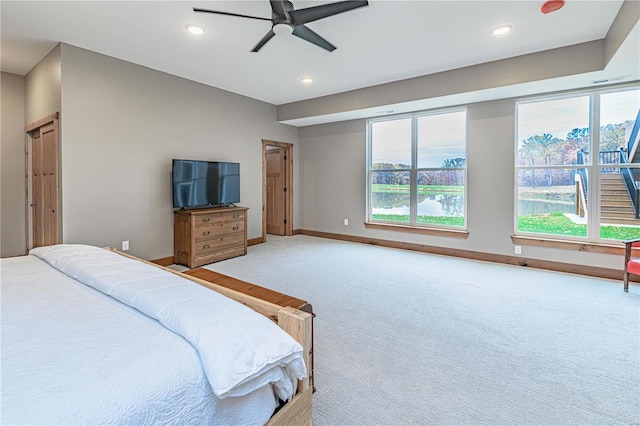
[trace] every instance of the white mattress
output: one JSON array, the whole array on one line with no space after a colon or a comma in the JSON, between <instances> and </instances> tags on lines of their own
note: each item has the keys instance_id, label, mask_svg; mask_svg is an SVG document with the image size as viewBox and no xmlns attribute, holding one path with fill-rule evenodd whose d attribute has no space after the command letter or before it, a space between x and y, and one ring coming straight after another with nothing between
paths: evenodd
<instances>
[{"instance_id":1,"label":"white mattress","mask_svg":"<svg viewBox=\"0 0 640 426\"><path fill-rule=\"evenodd\" d=\"M244 396L220 399L214 395L205 375L197 352L186 340L163 327L159 322L53 269L34 255L0 260L0 272L2 280L1 307L1 424L8 424L242 424L265 424L277 405L271 386L264 386Z\"/></svg>"}]
</instances>

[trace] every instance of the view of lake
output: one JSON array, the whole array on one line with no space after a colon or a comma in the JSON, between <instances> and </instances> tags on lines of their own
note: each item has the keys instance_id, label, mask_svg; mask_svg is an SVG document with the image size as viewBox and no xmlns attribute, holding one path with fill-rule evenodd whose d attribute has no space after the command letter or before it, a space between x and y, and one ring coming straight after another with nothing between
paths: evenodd
<instances>
[{"instance_id":1,"label":"view of lake","mask_svg":"<svg viewBox=\"0 0 640 426\"><path fill-rule=\"evenodd\" d=\"M464 213L464 196L460 195L429 195L417 204L417 212L419 216L453 216L462 217ZM372 214L400 215L409 215L409 201L408 194L403 194L404 196L398 198L398 194L374 193L372 210ZM395 197L388 197L392 195Z\"/></svg>"},{"instance_id":2,"label":"view of lake","mask_svg":"<svg viewBox=\"0 0 640 426\"><path fill-rule=\"evenodd\" d=\"M464 196L460 195L429 195L417 204L417 212L418 216L456 216L460 217L464 215ZM408 194L399 194L373 193L372 214L399 215L409 215L409 198ZM536 200L529 199L518 201L518 213L520 216L533 214L539 214L555 212L570 213L574 213L575 207L573 203L544 200Z\"/></svg>"},{"instance_id":3,"label":"view of lake","mask_svg":"<svg viewBox=\"0 0 640 426\"><path fill-rule=\"evenodd\" d=\"M539 214L555 212L570 213L575 213L575 204L566 202L558 201L542 200L520 199L518 202L518 215L521 216L535 214Z\"/></svg>"}]
</instances>

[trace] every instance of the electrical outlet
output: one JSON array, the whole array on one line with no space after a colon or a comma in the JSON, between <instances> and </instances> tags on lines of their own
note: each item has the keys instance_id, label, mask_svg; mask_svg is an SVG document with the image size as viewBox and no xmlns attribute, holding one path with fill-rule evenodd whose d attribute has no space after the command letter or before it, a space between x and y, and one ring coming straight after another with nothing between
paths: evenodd
<instances>
[{"instance_id":1,"label":"electrical outlet","mask_svg":"<svg viewBox=\"0 0 640 426\"><path fill-rule=\"evenodd\" d=\"M515 254L519 254L518 255L522 254L522 247L518 245L514 246L515 248Z\"/></svg>"},{"instance_id":2,"label":"electrical outlet","mask_svg":"<svg viewBox=\"0 0 640 426\"><path fill-rule=\"evenodd\" d=\"M127 239L126 241L122 241L122 250L125 251L129 250L129 242Z\"/></svg>"},{"instance_id":3,"label":"electrical outlet","mask_svg":"<svg viewBox=\"0 0 640 426\"><path fill-rule=\"evenodd\" d=\"M344 220L344 224L346 227L349 223L348 219L346 217Z\"/></svg>"}]
</instances>

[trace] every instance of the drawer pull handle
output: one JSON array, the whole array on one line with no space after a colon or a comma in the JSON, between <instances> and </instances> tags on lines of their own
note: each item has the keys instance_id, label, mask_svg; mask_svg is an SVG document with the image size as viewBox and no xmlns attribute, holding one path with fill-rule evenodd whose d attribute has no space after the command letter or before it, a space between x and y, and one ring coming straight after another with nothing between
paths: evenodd
<instances>
[{"instance_id":1,"label":"drawer pull handle","mask_svg":"<svg viewBox=\"0 0 640 426\"><path fill-rule=\"evenodd\" d=\"M203 217L202 222L206 222L205 223L210 221L210 218L204 218Z\"/></svg>"},{"instance_id":2,"label":"drawer pull handle","mask_svg":"<svg viewBox=\"0 0 640 426\"><path fill-rule=\"evenodd\" d=\"M233 218L234 217L235 218L239 218L240 217L239 214L234 214Z\"/></svg>"},{"instance_id":3,"label":"drawer pull handle","mask_svg":"<svg viewBox=\"0 0 640 426\"><path fill-rule=\"evenodd\" d=\"M206 231L201 235L206 236L210 235L210 231Z\"/></svg>"},{"instance_id":4,"label":"drawer pull handle","mask_svg":"<svg viewBox=\"0 0 640 426\"><path fill-rule=\"evenodd\" d=\"M237 231L239 228L240 227L236 226L232 228L234 230L232 231Z\"/></svg>"},{"instance_id":5,"label":"drawer pull handle","mask_svg":"<svg viewBox=\"0 0 640 426\"><path fill-rule=\"evenodd\" d=\"M203 249L207 249L210 248L210 245L207 244L203 246Z\"/></svg>"}]
</instances>

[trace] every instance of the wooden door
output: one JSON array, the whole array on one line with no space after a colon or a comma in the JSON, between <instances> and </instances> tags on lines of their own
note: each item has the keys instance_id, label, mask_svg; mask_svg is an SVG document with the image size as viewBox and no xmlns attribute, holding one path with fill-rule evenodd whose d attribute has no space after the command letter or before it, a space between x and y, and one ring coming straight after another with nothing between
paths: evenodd
<instances>
[{"instance_id":1,"label":"wooden door","mask_svg":"<svg viewBox=\"0 0 640 426\"><path fill-rule=\"evenodd\" d=\"M270 234L280 235L285 236L285 223L286 193L287 189L285 185L286 181L285 154L285 149L278 147L268 147L266 153L267 177L267 194L266 217L266 232Z\"/></svg>"},{"instance_id":2,"label":"wooden door","mask_svg":"<svg viewBox=\"0 0 640 426\"><path fill-rule=\"evenodd\" d=\"M34 127L26 129L31 137L31 204L32 212L31 219L33 235L32 247L38 247L56 244L60 242L59 208L59 191L57 118L57 114L54 118L34 123ZM27 231L27 246L29 244Z\"/></svg>"},{"instance_id":3,"label":"wooden door","mask_svg":"<svg viewBox=\"0 0 640 426\"><path fill-rule=\"evenodd\" d=\"M44 186L43 169L43 139L39 129L33 132L32 137L32 200L31 204L32 212L33 248L37 247L44 246L44 234L43 230L45 221L43 197Z\"/></svg>"}]
</instances>

